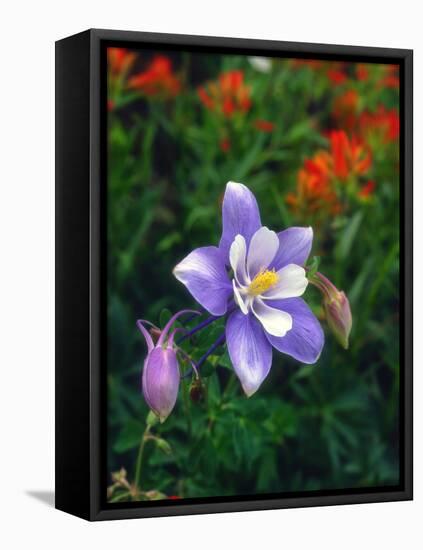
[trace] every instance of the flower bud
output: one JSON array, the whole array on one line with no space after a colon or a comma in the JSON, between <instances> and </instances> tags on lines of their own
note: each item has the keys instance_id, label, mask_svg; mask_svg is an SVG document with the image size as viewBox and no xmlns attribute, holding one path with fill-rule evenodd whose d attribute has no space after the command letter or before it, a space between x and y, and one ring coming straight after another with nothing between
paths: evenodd
<instances>
[{"instance_id":1,"label":"flower bud","mask_svg":"<svg viewBox=\"0 0 423 550\"><path fill-rule=\"evenodd\" d=\"M330 280L320 273L317 272L309 278L309 281L317 287L322 292L323 298L323 305L328 325L334 335L340 344L344 349L348 349L349 345L349 337L352 326L352 316L349 302L345 293L337 289Z\"/></svg>"},{"instance_id":2,"label":"flower bud","mask_svg":"<svg viewBox=\"0 0 423 550\"><path fill-rule=\"evenodd\" d=\"M151 410L159 417L160 422L164 422L173 409L177 399L180 377L178 363L175 350L170 348L155 347L148 355L145 361L142 378L142 386L144 397Z\"/></svg>"},{"instance_id":3,"label":"flower bud","mask_svg":"<svg viewBox=\"0 0 423 550\"><path fill-rule=\"evenodd\" d=\"M160 422L164 422L174 408L178 394L180 378L180 372L174 342L175 333L179 329L174 329L172 333L168 335L170 329L178 317L186 313L199 313L191 310L182 310L174 315L168 322L162 330L158 329L148 321L142 320L137 320L137 325L144 337L147 345L148 354L144 362L142 377L142 389L144 397L149 407L158 417ZM151 325L155 331L158 338L155 344L153 340L152 335L145 327L144 324ZM151 418L149 423L151 426Z\"/></svg>"},{"instance_id":4,"label":"flower bud","mask_svg":"<svg viewBox=\"0 0 423 550\"><path fill-rule=\"evenodd\" d=\"M339 290L335 298L324 300L324 306L327 320L330 328L340 344L344 349L348 349L349 345L349 336L352 326L352 317L349 302L344 292Z\"/></svg>"},{"instance_id":5,"label":"flower bud","mask_svg":"<svg viewBox=\"0 0 423 550\"><path fill-rule=\"evenodd\" d=\"M206 395L206 389L201 380L201 379L198 378L193 381L190 387L189 391L190 399L195 403L199 403L203 401L205 399Z\"/></svg>"}]
</instances>

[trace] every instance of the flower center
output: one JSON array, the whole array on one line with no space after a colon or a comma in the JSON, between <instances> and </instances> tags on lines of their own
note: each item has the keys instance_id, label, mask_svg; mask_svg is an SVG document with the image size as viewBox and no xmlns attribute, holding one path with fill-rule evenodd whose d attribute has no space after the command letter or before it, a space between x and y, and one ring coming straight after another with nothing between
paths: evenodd
<instances>
[{"instance_id":1,"label":"flower center","mask_svg":"<svg viewBox=\"0 0 423 550\"><path fill-rule=\"evenodd\" d=\"M261 271L255 276L253 280L250 284L248 288L248 294L251 296L257 296L262 294L277 283L279 279L278 275L275 271L275 269L271 270L265 270Z\"/></svg>"}]
</instances>

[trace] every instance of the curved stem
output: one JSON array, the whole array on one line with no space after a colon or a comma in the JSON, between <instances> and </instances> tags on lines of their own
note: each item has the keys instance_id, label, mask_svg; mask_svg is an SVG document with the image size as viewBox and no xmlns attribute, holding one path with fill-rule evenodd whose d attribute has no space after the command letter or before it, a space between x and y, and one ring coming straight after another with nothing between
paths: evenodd
<instances>
[{"instance_id":1,"label":"curved stem","mask_svg":"<svg viewBox=\"0 0 423 550\"><path fill-rule=\"evenodd\" d=\"M182 336L180 339L178 339L176 343L179 344L183 342L185 340L191 337L192 335L201 330L215 321L222 317L211 316L200 323L195 327Z\"/></svg>"},{"instance_id":2,"label":"curved stem","mask_svg":"<svg viewBox=\"0 0 423 550\"><path fill-rule=\"evenodd\" d=\"M157 342L156 346L160 346L163 344L164 340L167 336L167 334L170 329L172 325L180 316L185 314L188 313L199 315L201 315L201 313L195 310L190 310L186 309L188 310L182 310L173 315L169 321L166 324L162 331L158 341Z\"/></svg>"},{"instance_id":3,"label":"curved stem","mask_svg":"<svg viewBox=\"0 0 423 550\"><path fill-rule=\"evenodd\" d=\"M203 355L197 362L195 367L191 368L184 374L182 378L184 379L188 377L195 371L198 377L198 371L200 367L213 352L220 346L225 342L225 332L223 332L207 351Z\"/></svg>"},{"instance_id":4,"label":"curved stem","mask_svg":"<svg viewBox=\"0 0 423 550\"><path fill-rule=\"evenodd\" d=\"M187 360L191 365L192 366L189 372L191 374L194 370L197 379L199 378L198 371L195 363L189 355L181 348L177 348L177 352L181 354L185 360ZM183 379L187 377L187 373L180 377Z\"/></svg>"},{"instance_id":5,"label":"curved stem","mask_svg":"<svg viewBox=\"0 0 423 550\"><path fill-rule=\"evenodd\" d=\"M118 495L114 497L109 500L110 503L121 502L119 501L125 500L130 496L130 492L129 491L125 491L125 492Z\"/></svg>"},{"instance_id":6,"label":"curved stem","mask_svg":"<svg viewBox=\"0 0 423 550\"><path fill-rule=\"evenodd\" d=\"M199 360L197 363L197 369L201 366L212 353L220 346L225 342L225 332L223 332L214 343L204 354Z\"/></svg>"},{"instance_id":7,"label":"curved stem","mask_svg":"<svg viewBox=\"0 0 423 550\"><path fill-rule=\"evenodd\" d=\"M182 343L185 340L189 338L194 334L199 331L211 324L217 320L229 315L235 310L237 306L230 302L230 306L226 314L219 316L212 316L206 319L200 323L195 327L189 331L176 342L178 344Z\"/></svg>"}]
</instances>

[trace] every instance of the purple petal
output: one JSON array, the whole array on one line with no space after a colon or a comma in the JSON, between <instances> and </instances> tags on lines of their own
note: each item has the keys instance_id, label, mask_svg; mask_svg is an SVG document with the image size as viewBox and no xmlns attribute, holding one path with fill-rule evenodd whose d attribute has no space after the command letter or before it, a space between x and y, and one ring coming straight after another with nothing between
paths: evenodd
<instances>
[{"instance_id":1,"label":"purple petal","mask_svg":"<svg viewBox=\"0 0 423 550\"><path fill-rule=\"evenodd\" d=\"M144 323L154 326L153 324L146 320L140 319L141 320L137 320L137 326L140 331L143 335L148 349L148 353L152 352L151 351L154 347L154 343L150 334L148 330L144 327Z\"/></svg>"},{"instance_id":2,"label":"purple petal","mask_svg":"<svg viewBox=\"0 0 423 550\"><path fill-rule=\"evenodd\" d=\"M232 286L228 277L224 260L220 251L217 247L210 246L196 249L192 252L174 268L173 272L176 278L184 284L195 299L200 304L213 315L219 316L226 313L228 299L232 294Z\"/></svg>"},{"instance_id":3,"label":"purple petal","mask_svg":"<svg viewBox=\"0 0 423 550\"><path fill-rule=\"evenodd\" d=\"M233 182L228 182L223 200L222 217L223 229L219 247L223 254L226 263L229 263L229 249L237 234L244 236L248 248L252 236L261 226L260 216L257 202L254 196L248 188L242 184Z\"/></svg>"},{"instance_id":4,"label":"purple petal","mask_svg":"<svg viewBox=\"0 0 423 550\"><path fill-rule=\"evenodd\" d=\"M296 227L291 227L278 234L279 242L279 248L269 268L275 268L276 271L289 264L304 265L311 251L313 236L313 231L311 227L306 228Z\"/></svg>"},{"instance_id":5,"label":"purple petal","mask_svg":"<svg viewBox=\"0 0 423 550\"><path fill-rule=\"evenodd\" d=\"M172 326L179 317L188 313L191 313L195 315L201 315L201 312L194 310L185 309L187 310L182 310L173 315L163 328L160 336L157 342L157 346L161 346L164 342L168 332ZM173 338L169 338L170 344L171 346L173 342Z\"/></svg>"},{"instance_id":6,"label":"purple petal","mask_svg":"<svg viewBox=\"0 0 423 550\"><path fill-rule=\"evenodd\" d=\"M251 315L245 315L239 310L230 315L226 325L226 336L228 352L235 371L247 396L251 396L259 387L270 371L272 360L272 349L259 322Z\"/></svg>"},{"instance_id":7,"label":"purple petal","mask_svg":"<svg viewBox=\"0 0 423 550\"><path fill-rule=\"evenodd\" d=\"M177 399L180 377L178 364L175 351L170 348L164 349L160 347L155 347L147 357L144 366L142 378L142 384L144 397L148 405L159 417L162 423L173 409Z\"/></svg>"},{"instance_id":8,"label":"purple petal","mask_svg":"<svg viewBox=\"0 0 423 550\"><path fill-rule=\"evenodd\" d=\"M283 337L276 337L266 333L269 342L280 352L290 355L302 363L310 364L314 363L318 360L324 344L324 334L319 322L305 302L300 298L291 298L289 299L269 301L267 303L273 307L277 308L290 314L293 321L292 329Z\"/></svg>"}]
</instances>

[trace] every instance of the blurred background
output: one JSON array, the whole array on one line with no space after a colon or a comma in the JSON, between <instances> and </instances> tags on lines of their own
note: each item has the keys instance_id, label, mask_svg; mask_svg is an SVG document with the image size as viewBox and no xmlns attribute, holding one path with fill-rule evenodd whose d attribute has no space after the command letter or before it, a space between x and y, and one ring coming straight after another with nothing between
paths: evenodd
<instances>
[{"instance_id":1,"label":"blurred background","mask_svg":"<svg viewBox=\"0 0 423 550\"><path fill-rule=\"evenodd\" d=\"M108 460L110 500L184 498L395 485L399 479L398 445L399 349L399 77L396 65L349 63L301 59L287 59L108 48ZM189 379L182 384L177 406L163 425L152 427L155 438L144 445L140 483L142 495L131 491L148 411L139 387L146 347L134 323L141 317L161 326L178 309L195 306L191 296L172 274L173 266L196 247L219 243L221 229L221 200L228 180L244 182L257 197L263 224L277 231L293 225L313 226L315 237L312 254L320 257L320 270L349 296L354 320L349 350L343 350L327 330L318 292L310 287L305 296L326 330L326 344L318 364L307 367L275 351L271 373L256 394L247 400L233 375L226 354L213 356L203 370L205 393L193 401ZM191 345L200 356L204 343L200 339Z\"/></svg>"}]
</instances>

